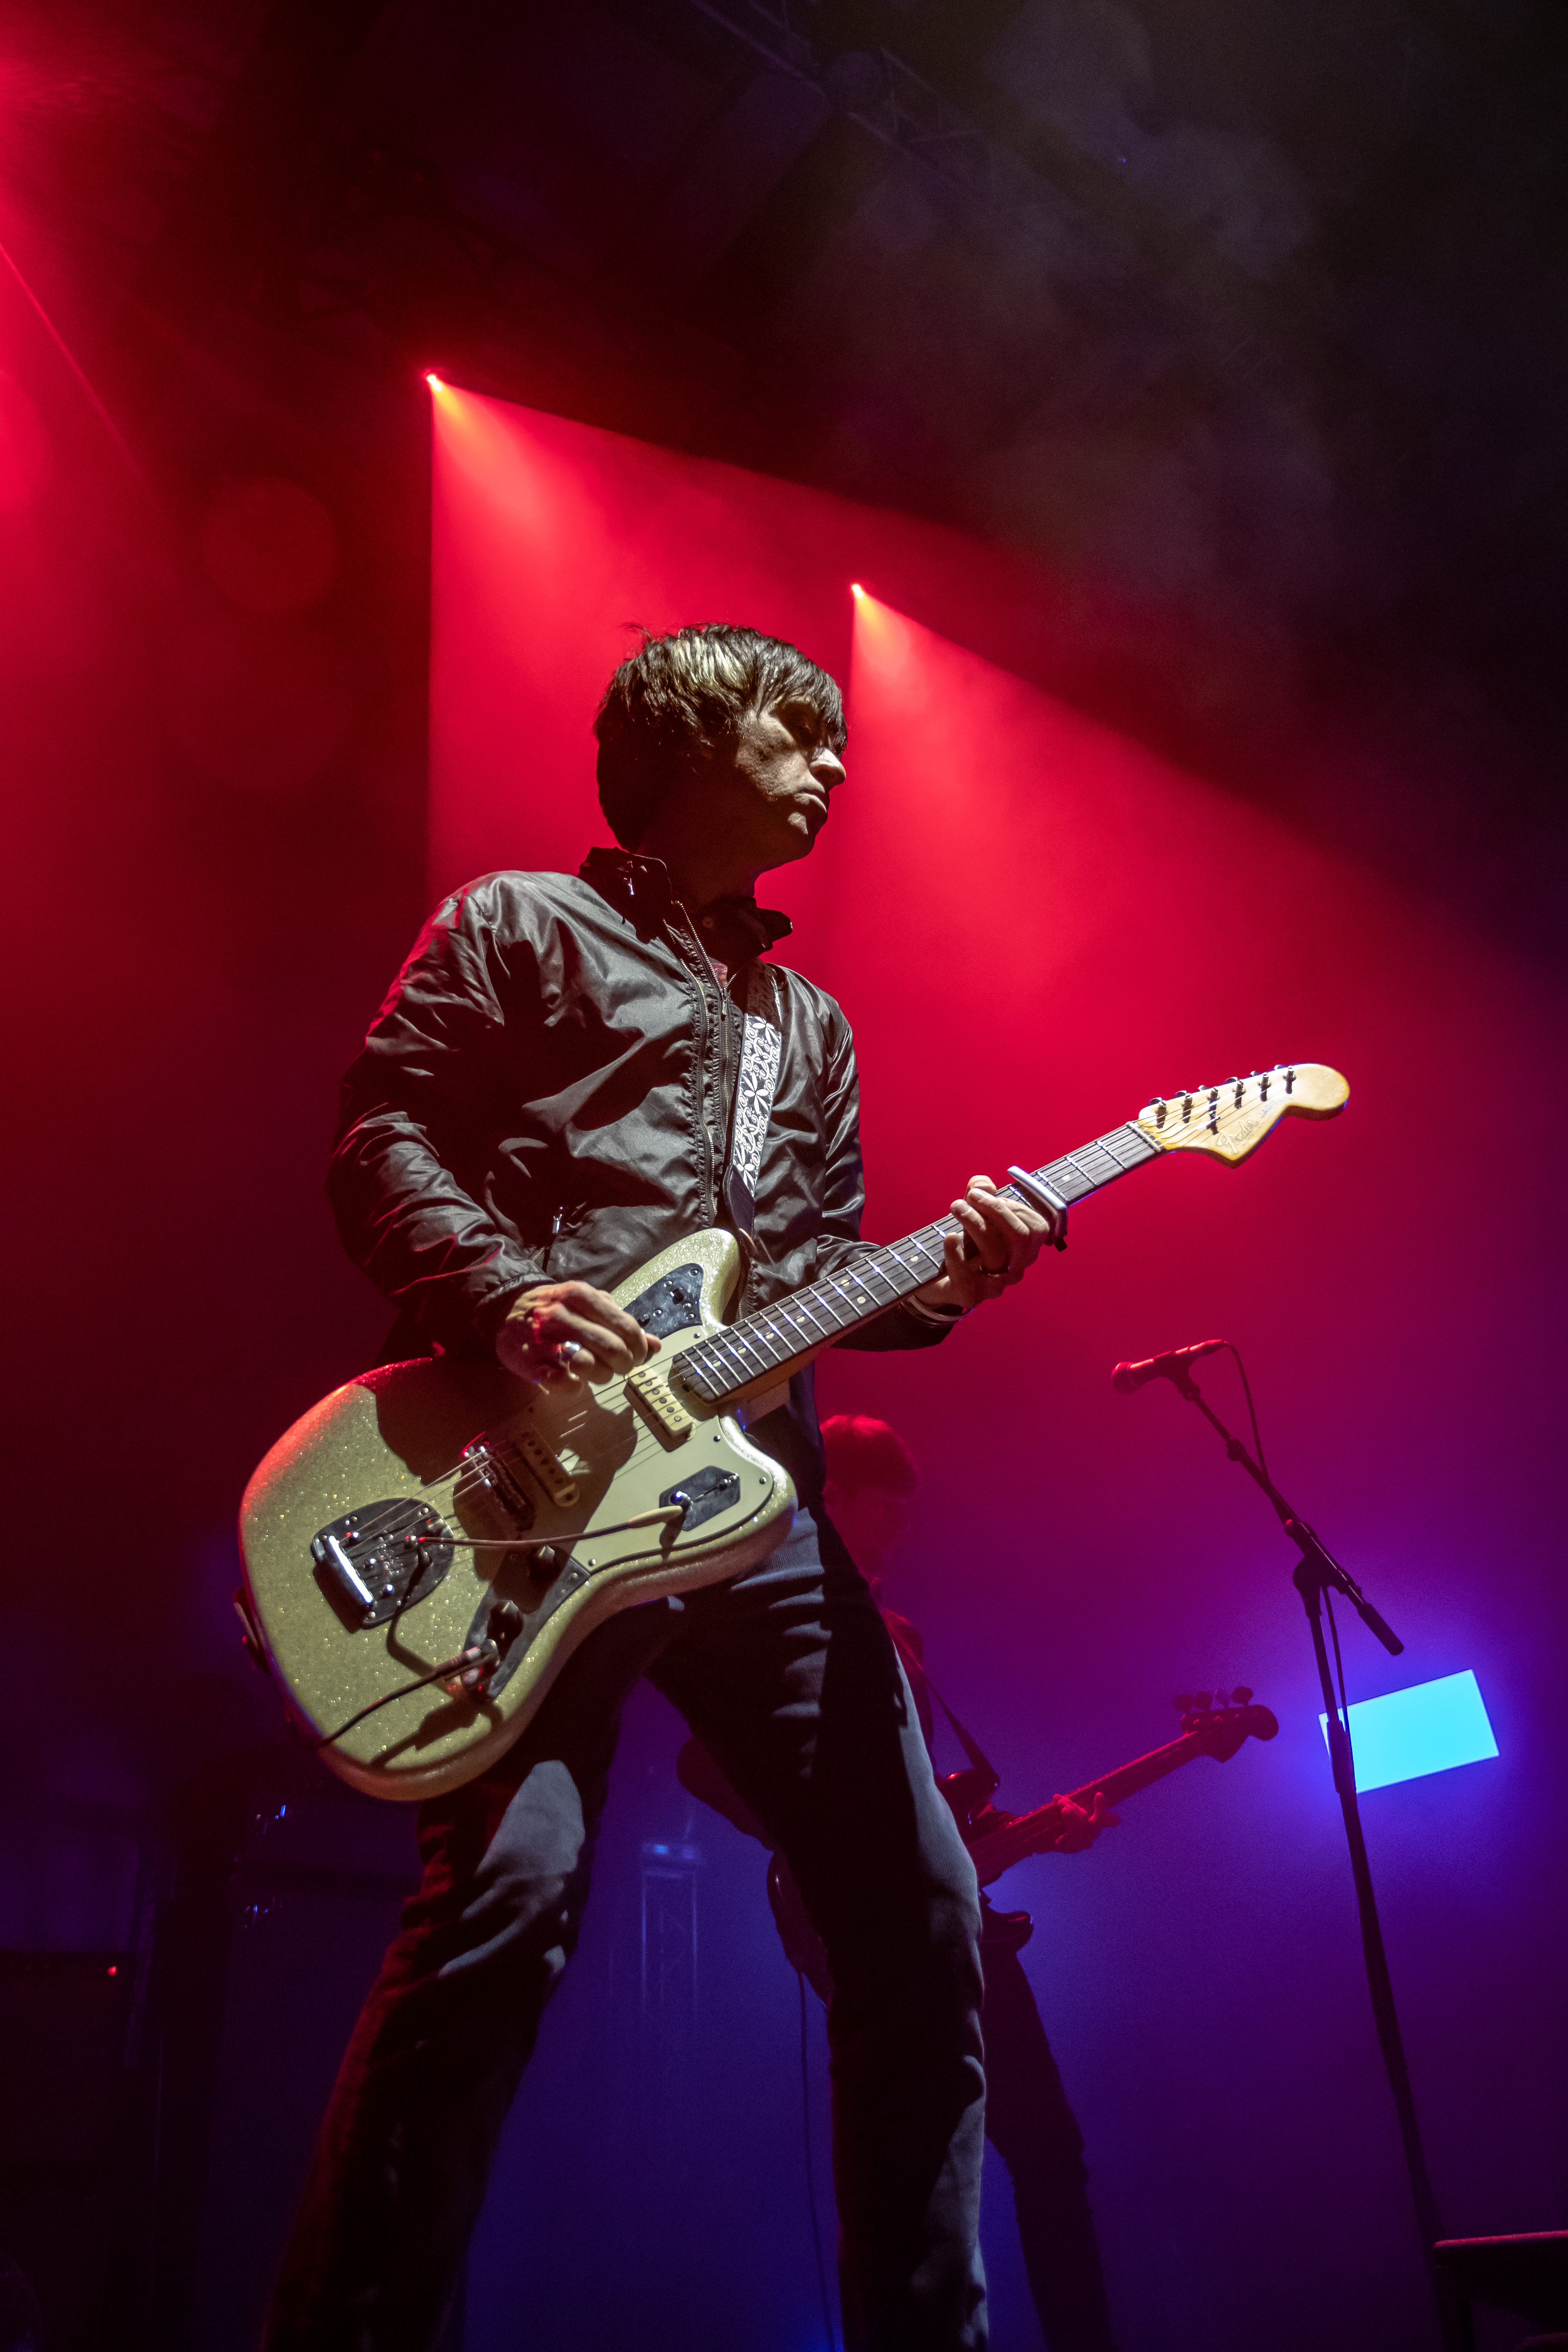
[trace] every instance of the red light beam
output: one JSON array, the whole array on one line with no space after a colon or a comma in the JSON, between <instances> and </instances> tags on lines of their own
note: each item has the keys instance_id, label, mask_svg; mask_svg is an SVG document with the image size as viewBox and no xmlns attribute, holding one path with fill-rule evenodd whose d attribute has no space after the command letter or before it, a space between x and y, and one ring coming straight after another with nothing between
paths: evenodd
<instances>
[{"instance_id":1,"label":"red light beam","mask_svg":"<svg viewBox=\"0 0 1568 2352\"><path fill-rule=\"evenodd\" d=\"M81 389L143 493L152 499L153 493L145 474L110 413L7 249L0 244L0 257Z\"/></svg>"}]
</instances>

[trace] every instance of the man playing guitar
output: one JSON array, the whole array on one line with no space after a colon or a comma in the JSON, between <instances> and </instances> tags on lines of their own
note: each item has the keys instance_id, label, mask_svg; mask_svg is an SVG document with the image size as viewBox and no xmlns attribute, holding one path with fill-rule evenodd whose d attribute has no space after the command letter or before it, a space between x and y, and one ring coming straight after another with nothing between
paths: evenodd
<instances>
[{"instance_id":1,"label":"man playing guitar","mask_svg":"<svg viewBox=\"0 0 1568 2352\"><path fill-rule=\"evenodd\" d=\"M985 2132L1010 2171L1026 2269L1047 2352L1113 2352L1102 2270L1088 2195L1082 2137L1067 2098L1018 1951L1033 1931L1026 1914L995 1912L982 1895L981 1949L984 1988L983 2015L986 2078ZM882 1589L908 1528L919 1475L912 1455L889 1424L865 1415L833 1414L821 1424L826 1466L825 1497L829 1516L865 1573L906 1670L929 1748L935 1731L921 1635L910 1622L886 1605ZM696 1739L687 1740L677 1762L682 1785L751 1835L763 1834ZM1065 1797L1055 1800L1062 1822L1054 1851L1082 1852L1114 1819L1097 1794L1092 1812ZM783 1906L780 1920L791 1958L827 1994L809 1937L792 1948Z\"/></svg>"},{"instance_id":2,"label":"man playing guitar","mask_svg":"<svg viewBox=\"0 0 1568 2352\"><path fill-rule=\"evenodd\" d=\"M268 2325L269 2352L426 2352L439 2335L503 2121L550 1994L576 1943L623 1696L642 1672L674 1702L793 1869L832 1965L836 2164L846 2338L856 2352L971 2352L986 2341L977 2229L984 2116L976 1876L932 1769L894 1642L826 1509L809 1366L749 1433L791 1472L801 1505L792 1535L758 1565L723 1582L624 1610L587 1636L522 1736L481 1776L420 1808L423 1879L355 2030L330 2104ZM488 1355L531 1381L574 1384L624 1375L659 1347L605 1292L649 1254L721 1219L749 1227L748 1308L849 1267L865 1253L853 1044L837 1004L794 971L766 966L780 1039L769 1126L752 1186L734 1185L733 1116L756 961L789 927L754 903L758 876L809 854L845 777L843 709L835 682L792 647L744 629L708 626L647 642L615 674L595 722L601 803L621 849L593 851L579 875L496 873L454 894L426 926L348 1075L330 1189L346 1247L401 1312L395 1352ZM978 1177L955 1204L941 1276L849 1338L850 1346L922 1347L1021 1277L1051 1232L1046 1217ZM852 1825L869 1808L885 1826L869 1860Z\"/></svg>"}]
</instances>

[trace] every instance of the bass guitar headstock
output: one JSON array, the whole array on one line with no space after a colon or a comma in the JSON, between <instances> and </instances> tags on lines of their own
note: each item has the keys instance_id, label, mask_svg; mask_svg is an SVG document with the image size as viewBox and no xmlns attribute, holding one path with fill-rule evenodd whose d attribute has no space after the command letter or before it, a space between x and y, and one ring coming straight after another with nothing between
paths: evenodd
<instances>
[{"instance_id":1,"label":"bass guitar headstock","mask_svg":"<svg viewBox=\"0 0 1568 2352\"><path fill-rule=\"evenodd\" d=\"M1336 1115L1349 1099L1348 1081L1327 1065L1309 1064L1284 1065L1215 1085L1156 1097L1137 1114L1134 1125L1162 1150L1194 1150L1236 1165L1249 1156L1283 1117L1290 1115L1321 1119Z\"/></svg>"},{"instance_id":2,"label":"bass guitar headstock","mask_svg":"<svg viewBox=\"0 0 1568 2352\"><path fill-rule=\"evenodd\" d=\"M1193 1738L1201 1748L1219 1761L1229 1760L1250 1736L1266 1740L1275 1738L1279 1728L1277 1717L1267 1707L1252 1704L1252 1690L1240 1685L1227 1695L1224 1691L1178 1695L1173 1703L1180 1717L1183 1734Z\"/></svg>"}]
</instances>

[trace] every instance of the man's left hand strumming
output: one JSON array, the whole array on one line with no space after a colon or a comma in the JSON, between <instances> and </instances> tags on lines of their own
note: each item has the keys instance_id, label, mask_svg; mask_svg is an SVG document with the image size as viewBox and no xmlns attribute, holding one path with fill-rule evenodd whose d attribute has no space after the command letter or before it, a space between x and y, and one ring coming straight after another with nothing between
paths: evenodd
<instances>
[{"instance_id":1,"label":"man's left hand strumming","mask_svg":"<svg viewBox=\"0 0 1568 2352\"><path fill-rule=\"evenodd\" d=\"M990 1178L978 1174L970 1181L964 1198L952 1202L951 1211L962 1232L949 1234L944 1244L944 1274L915 1294L915 1298L930 1307L968 1311L1018 1282L1047 1244L1057 1241L1065 1226L1065 1216L1051 1223L1027 1202L1004 1196Z\"/></svg>"}]
</instances>

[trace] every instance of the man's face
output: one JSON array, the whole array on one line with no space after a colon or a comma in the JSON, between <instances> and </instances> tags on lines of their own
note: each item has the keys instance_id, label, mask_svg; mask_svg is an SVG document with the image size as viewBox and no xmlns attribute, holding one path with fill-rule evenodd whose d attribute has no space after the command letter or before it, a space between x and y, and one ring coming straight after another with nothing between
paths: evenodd
<instances>
[{"instance_id":1,"label":"man's face","mask_svg":"<svg viewBox=\"0 0 1568 2352\"><path fill-rule=\"evenodd\" d=\"M822 719L809 703L788 699L768 709L747 713L741 720L731 758L716 763L710 780L720 803L714 810L714 823L730 827L762 871L807 856L827 817L830 795L845 780L845 766L826 740Z\"/></svg>"}]
</instances>

